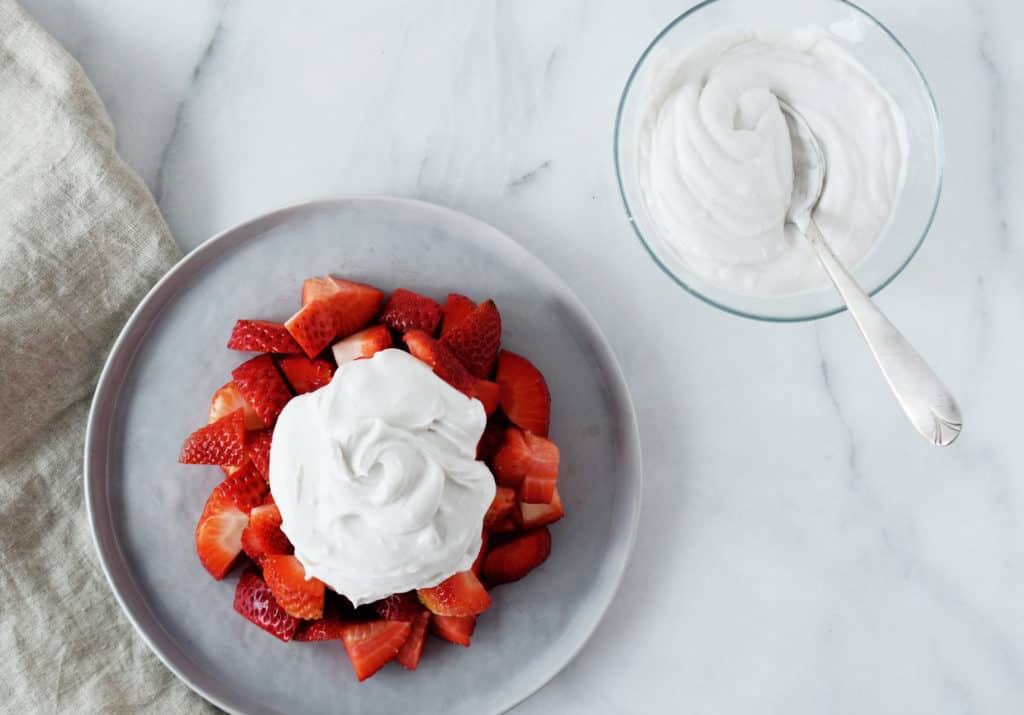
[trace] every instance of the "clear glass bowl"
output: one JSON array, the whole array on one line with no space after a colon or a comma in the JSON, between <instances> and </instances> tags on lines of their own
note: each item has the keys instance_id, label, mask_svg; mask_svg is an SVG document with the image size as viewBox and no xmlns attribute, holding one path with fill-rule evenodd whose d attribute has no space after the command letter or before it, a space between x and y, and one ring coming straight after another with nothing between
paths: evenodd
<instances>
[{"instance_id":1,"label":"clear glass bowl","mask_svg":"<svg viewBox=\"0 0 1024 715\"><path fill-rule=\"evenodd\" d=\"M846 0L706 0L678 17L656 36L637 61L624 89L616 118L614 151L617 177L626 213L638 237L658 265L685 290L712 305L730 313L759 320L786 322L811 320L831 315L845 309L840 298L830 284L793 294L774 296L755 296L726 289L692 272L666 247L650 219L639 190L635 161L638 132L652 81L663 63L685 54L717 34L731 30L785 31L814 26L843 29L842 35L860 34L856 42L835 38L875 76L906 116L909 144L906 179L891 221L866 257L852 271L863 287L873 294L885 287L905 268L923 242L933 220L942 187L943 149L940 123L931 90L914 59L894 35L873 16Z\"/></svg>"}]
</instances>

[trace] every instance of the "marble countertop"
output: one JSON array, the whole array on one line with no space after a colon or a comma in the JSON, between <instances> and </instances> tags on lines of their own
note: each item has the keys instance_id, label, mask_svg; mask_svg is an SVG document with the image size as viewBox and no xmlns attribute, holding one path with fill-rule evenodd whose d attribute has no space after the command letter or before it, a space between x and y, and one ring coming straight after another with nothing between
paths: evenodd
<instances>
[{"instance_id":1,"label":"marble countertop","mask_svg":"<svg viewBox=\"0 0 1024 715\"><path fill-rule=\"evenodd\" d=\"M1024 339L1024 249L1014 237L1024 231L1024 145L1013 127L1024 109L1024 57L1014 37L1024 23L1024 6L1004 0L865 0L863 4L893 29L919 60L935 91L946 132L946 189L934 227L920 254L879 300L960 398L967 426L959 444L946 452L930 447L906 423L847 316L785 327L726 316L681 292L649 259L626 224L614 179L610 141L616 103L631 66L655 32L689 5L687 0L468 0L284 3L27 0L27 8L80 60L110 109L123 154L150 186L183 250L252 215L305 199L335 194L382 193L422 198L463 210L512 235L564 277L602 325L623 365L638 410L645 462L645 502L635 555L612 611L579 658L515 713L960 713L1009 713L1024 710L1024 518L1023 459L1018 449Z\"/></svg>"}]
</instances>

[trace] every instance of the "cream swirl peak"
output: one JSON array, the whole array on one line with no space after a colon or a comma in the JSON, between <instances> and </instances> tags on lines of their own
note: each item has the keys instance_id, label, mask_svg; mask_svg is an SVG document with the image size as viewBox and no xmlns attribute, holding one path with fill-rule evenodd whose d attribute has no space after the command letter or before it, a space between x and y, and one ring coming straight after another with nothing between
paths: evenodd
<instances>
[{"instance_id":1,"label":"cream swirl peak","mask_svg":"<svg viewBox=\"0 0 1024 715\"><path fill-rule=\"evenodd\" d=\"M389 349L369 358L342 365L325 388L292 399L281 414L275 428L270 461L270 487L283 519L282 525L308 575L318 578L358 606L397 592L433 586L454 573L470 568L481 546L482 520L495 494L494 479L487 467L474 456L487 419L481 403L457 391L434 374L428 366L401 350Z\"/></svg>"}]
</instances>

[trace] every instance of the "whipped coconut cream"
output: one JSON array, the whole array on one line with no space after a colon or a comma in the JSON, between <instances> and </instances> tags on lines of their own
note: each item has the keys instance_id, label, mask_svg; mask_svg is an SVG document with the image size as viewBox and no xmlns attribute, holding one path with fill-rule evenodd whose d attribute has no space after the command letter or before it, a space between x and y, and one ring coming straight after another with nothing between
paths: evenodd
<instances>
[{"instance_id":1,"label":"whipped coconut cream","mask_svg":"<svg viewBox=\"0 0 1024 715\"><path fill-rule=\"evenodd\" d=\"M403 351L392 349L342 365L326 387L290 400L275 426L270 459L270 486L283 520L282 526L308 576L318 578L358 606L398 592L433 586L455 573L470 568L481 547L482 520L495 494L495 481L488 468L474 456L487 419L481 403L460 393L435 375L431 368Z\"/></svg>"},{"instance_id":2,"label":"whipped coconut cream","mask_svg":"<svg viewBox=\"0 0 1024 715\"><path fill-rule=\"evenodd\" d=\"M666 64L656 76L640 124L637 153L638 181L647 211L663 244L690 270L720 286L750 294L786 294L821 285L826 279L813 250L785 221L793 185L793 165L789 133L777 97L786 100L804 116L821 144L827 161L826 184L814 217L832 249L846 265L852 266L865 256L890 219L903 184L908 147L906 123L901 111L869 72L826 30L814 28L784 33L745 32L723 35Z\"/></svg>"}]
</instances>

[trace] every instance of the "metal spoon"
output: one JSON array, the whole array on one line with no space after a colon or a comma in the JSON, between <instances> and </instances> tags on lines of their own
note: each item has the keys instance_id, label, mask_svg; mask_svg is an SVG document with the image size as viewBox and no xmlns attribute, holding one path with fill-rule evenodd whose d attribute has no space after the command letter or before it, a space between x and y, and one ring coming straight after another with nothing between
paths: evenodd
<instances>
[{"instance_id":1,"label":"metal spoon","mask_svg":"<svg viewBox=\"0 0 1024 715\"><path fill-rule=\"evenodd\" d=\"M819 142L803 116L784 100L779 99L779 104L787 120L792 146L794 169L794 182L791 204L786 220L794 225L816 250L819 259L844 301L902 409L920 434L937 446L948 446L959 436L962 426L961 412L953 396L919 354L871 300L828 246L813 218L813 212L821 197L827 172L826 161Z\"/></svg>"}]
</instances>

